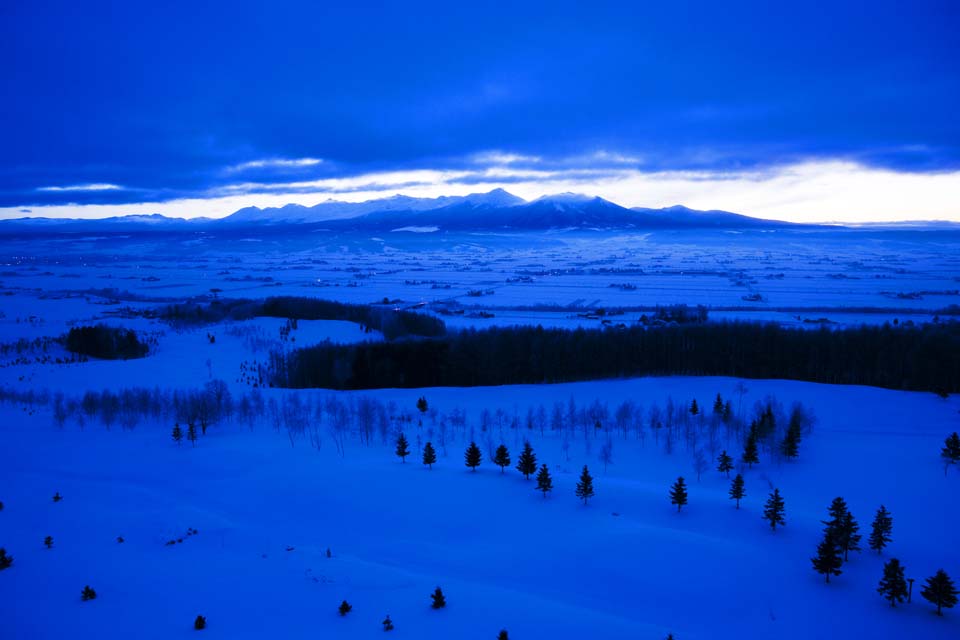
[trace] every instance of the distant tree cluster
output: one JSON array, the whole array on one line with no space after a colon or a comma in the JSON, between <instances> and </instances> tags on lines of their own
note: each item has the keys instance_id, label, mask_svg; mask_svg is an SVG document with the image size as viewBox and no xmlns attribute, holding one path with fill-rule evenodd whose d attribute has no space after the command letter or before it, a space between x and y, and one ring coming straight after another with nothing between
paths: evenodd
<instances>
[{"instance_id":1,"label":"distant tree cluster","mask_svg":"<svg viewBox=\"0 0 960 640\"><path fill-rule=\"evenodd\" d=\"M272 355L270 380L276 386L296 388L368 389L373 388L533 384L647 375L698 375L790 379L837 384L862 384L897 389L960 392L960 321L910 327L874 326L815 330L745 322L723 322L646 328L641 326L599 330L516 327L461 331L436 339L343 345L325 344Z\"/></svg>"},{"instance_id":2,"label":"distant tree cluster","mask_svg":"<svg viewBox=\"0 0 960 640\"><path fill-rule=\"evenodd\" d=\"M129 359L145 357L149 350L149 345L141 341L133 330L102 325L73 327L70 329L65 339L65 347L71 352L101 359Z\"/></svg>"},{"instance_id":3,"label":"distant tree cluster","mask_svg":"<svg viewBox=\"0 0 960 640\"><path fill-rule=\"evenodd\" d=\"M175 324L208 324L220 322L227 319L238 320L260 317L272 317L296 320L340 320L358 323L365 328L379 331L389 340L410 336L435 337L444 335L446 331L445 322L431 315L398 309L389 306L351 304L306 297L280 296L259 300L231 299L198 300L163 307L158 311L145 313Z\"/></svg>"}]
</instances>

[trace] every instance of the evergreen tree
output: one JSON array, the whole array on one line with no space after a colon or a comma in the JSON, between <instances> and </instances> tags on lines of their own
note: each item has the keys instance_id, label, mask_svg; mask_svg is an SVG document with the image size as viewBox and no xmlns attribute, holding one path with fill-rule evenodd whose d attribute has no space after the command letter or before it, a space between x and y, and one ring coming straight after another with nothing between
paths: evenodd
<instances>
[{"instance_id":1,"label":"evergreen tree","mask_svg":"<svg viewBox=\"0 0 960 640\"><path fill-rule=\"evenodd\" d=\"M937 606L937 614L942 616L942 608L953 608L957 603L957 598L958 592L954 585L953 581L943 569L939 569L934 576L927 579L924 587L921 592L922 597Z\"/></svg>"},{"instance_id":2,"label":"evergreen tree","mask_svg":"<svg viewBox=\"0 0 960 640\"><path fill-rule=\"evenodd\" d=\"M859 526L852 514L848 511L843 517L839 540L840 545L844 553L844 561L848 560L848 555L850 551L860 551L859 543L862 537L859 533Z\"/></svg>"},{"instance_id":3,"label":"evergreen tree","mask_svg":"<svg viewBox=\"0 0 960 640\"><path fill-rule=\"evenodd\" d=\"M471 442L465 453L465 464L473 470L474 472L480 464L482 459L481 451L475 442Z\"/></svg>"},{"instance_id":4,"label":"evergreen tree","mask_svg":"<svg viewBox=\"0 0 960 640\"><path fill-rule=\"evenodd\" d=\"M723 414L722 418L725 423L730 423L733 417L732 412L732 402L729 400L727 400L724 405Z\"/></svg>"},{"instance_id":5,"label":"evergreen tree","mask_svg":"<svg viewBox=\"0 0 960 640\"><path fill-rule=\"evenodd\" d=\"M780 451L782 455L788 459L792 459L797 458L799 454L800 432L799 422L791 421L790 425L784 438L780 446Z\"/></svg>"},{"instance_id":6,"label":"evergreen tree","mask_svg":"<svg viewBox=\"0 0 960 640\"><path fill-rule=\"evenodd\" d=\"M729 477L729 473L734 467L732 458L727 453L724 449L720 454L718 458L718 466L717 468L719 472L725 473L727 477Z\"/></svg>"},{"instance_id":7,"label":"evergreen tree","mask_svg":"<svg viewBox=\"0 0 960 640\"><path fill-rule=\"evenodd\" d=\"M945 444L941 451L941 456L944 461L945 468L944 469L946 474L948 467L960 463L960 436L956 431L945 439Z\"/></svg>"},{"instance_id":8,"label":"evergreen tree","mask_svg":"<svg viewBox=\"0 0 960 640\"><path fill-rule=\"evenodd\" d=\"M729 494L730 499L736 500L736 508L739 509L740 500L745 497L745 493L744 480L742 474L737 474L737 475L732 482Z\"/></svg>"},{"instance_id":9,"label":"evergreen tree","mask_svg":"<svg viewBox=\"0 0 960 640\"><path fill-rule=\"evenodd\" d=\"M814 569L819 573L825 576L825 581L829 583L831 574L837 576L841 574L842 560L840 556L838 544L834 538L835 534L831 529L825 532L823 540L817 547L817 556L811 559Z\"/></svg>"},{"instance_id":10,"label":"evergreen tree","mask_svg":"<svg viewBox=\"0 0 960 640\"><path fill-rule=\"evenodd\" d=\"M51 549L53 545L53 537L49 535L45 537L44 541L44 545L45 545L47 549Z\"/></svg>"},{"instance_id":11,"label":"evergreen tree","mask_svg":"<svg viewBox=\"0 0 960 640\"><path fill-rule=\"evenodd\" d=\"M509 640L509 638L508 633L506 629L501 629L499 633L498 632L497 640Z\"/></svg>"},{"instance_id":12,"label":"evergreen tree","mask_svg":"<svg viewBox=\"0 0 960 640\"><path fill-rule=\"evenodd\" d=\"M5 548L0 548L0 571L8 568L12 565L13 561L13 556L8 555Z\"/></svg>"},{"instance_id":13,"label":"evergreen tree","mask_svg":"<svg viewBox=\"0 0 960 640\"><path fill-rule=\"evenodd\" d=\"M344 616L352 610L353 606L345 600L343 600L338 609L340 616Z\"/></svg>"},{"instance_id":14,"label":"evergreen tree","mask_svg":"<svg viewBox=\"0 0 960 640\"><path fill-rule=\"evenodd\" d=\"M57 503L63 500L63 499L62 495L57 492L56 492L52 498L53 503Z\"/></svg>"},{"instance_id":15,"label":"evergreen tree","mask_svg":"<svg viewBox=\"0 0 960 640\"><path fill-rule=\"evenodd\" d=\"M405 457L410 454L408 442L405 437L404 433L400 432L398 436L396 442L395 450L395 454L401 458L403 463L405 463Z\"/></svg>"},{"instance_id":16,"label":"evergreen tree","mask_svg":"<svg viewBox=\"0 0 960 640\"><path fill-rule=\"evenodd\" d=\"M172 432L172 439L176 442L179 447L183 437L183 433L179 423L175 423Z\"/></svg>"},{"instance_id":17,"label":"evergreen tree","mask_svg":"<svg viewBox=\"0 0 960 640\"><path fill-rule=\"evenodd\" d=\"M83 589L81 593L81 599L84 601L88 601L96 598L97 596L96 591L87 584Z\"/></svg>"},{"instance_id":18,"label":"evergreen tree","mask_svg":"<svg viewBox=\"0 0 960 640\"><path fill-rule=\"evenodd\" d=\"M869 547L874 550L880 553L884 547L888 545L891 540L892 526L892 517L882 504L876 513L872 526L872 530L868 540Z\"/></svg>"},{"instance_id":19,"label":"evergreen tree","mask_svg":"<svg viewBox=\"0 0 960 640\"><path fill-rule=\"evenodd\" d=\"M746 441L742 457L742 461L748 464L752 469L752 464L759 463L759 456L756 429L752 427Z\"/></svg>"},{"instance_id":20,"label":"evergreen tree","mask_svg":"<svg viewBox=\"0 0 960 640\"><path fill-rule=\"evenodd\" d=\"M194 625L194 630L204 630L207 624L205 616L199 615L195 618Z\"/></svg>"},{"instance_id":21,"label":"evergreen tree","mask_svg":"<svg viewBox=\"0 0 960 640\"><path fill-rule=\"evenodd\" d=\"M689 411L692 416L696 416L700 413L698 404L696 400L697 399L693 399L691 403Z\"/></svg>"},{"instance_id":22,"label":"evergreen tree","mask_svg":"<svg viewBox=\"0 0 960 640\"><path fill-rule=\"evenodd\" d=\"M510 465L511 461L508 449L504 444L500 444L496 450L494 458L494 463L501 467L501 473L503 473L505 467Z\"/></svg>"},{"instance_id":23,"label":"evergreen tree","mask_svg":"<svg viewBox=\"0 0 960 640\"><path fill-rule=\"evenodd\" d=\"M681 508L688 503L688 496L685 481L683 477L678 477L677 481L672 486L670 492L671 504L676 505L679 513Z\"/></svg>"},{"instance_id":24,"label":"evergreen tree","mask_svg":"<svg viewBox=\"0 0 960 640\"><path fill-rule=\"evenodd\" d=\"M548 492L553 489L552 479L546 464L543 464L540 469L537 475L537 485L536 489L543 492L544 497L546 497Z\"/></svg>"},{"instance_id":25,"label":"evergreen tree","mask_svg":"<svg viewBox=\"0 0 960 640\"><path fill-rule=\"evenodd\" d=\"M718 416L722 417L724 409L724 403L720 393L717 393L713 406L713 413Z\"/></svg>"},{"instance_id":26,"label":"evergreen tree","mask_svg":"<svg viewBox=\"0 0 960 640\"><path fill-rule=\"evenodd\" d=\"M588 499L594 496L594 492L591 475L589 473L587 465L584 465L578 484L577 482L575 494L578 498L582 499L586 506Z\"/></svg>"},{"instance_id":27,"label":"evergreen tree","mask_svg":"<svg viewBox=\"0 0 960 640\"><path fill-rule=\"evenodd\" d=\"M444 608L446 605L445 597L439 585L431 595L432 602L431 606L433 609L437 609Z\"/></svg>"},{"instance_id":28,"label":"evergreen tree","mask_svg":"<svg viewBox=\"0 0 960 640\"><path fill-rule=\"evenodd\" d=\"M906 598L908 594L907 582L904 576L904 568L900 563L898 559L893 558L884 565L882 578L876 591L889 601L893 608L897 602L903 602Z\"/></svg>"},{"instance_id":29,"label":"evergreen tree","mask_svg":"<svg viewBox=\"0 0 960 640\"><path fill-rule=\"evenodd\" d=\"M392 631L394 628L393 622L388 614L382 622L383 627L384 631Z\"/></svg>"},{"instance_id":30,"label":"evergreen tree","mask_svg":"<svg viewBox=\"0 0 960 640\"><path fill-rule=\"evenodd\" d=\"M530 476L537 471L537 465L536 456L529 441L525 441L523 449L518 460L517 470L521 472L525 477L525 479L529 479Z\"/></svg>"},{"instance_id":31,"label":"evergreen tree","mask_svg":"<svg viewBox=\"0 0 960 640\"><path fill-rule=\"evenodd\" d=\"M429 407L426 398L422 396L418 398L416 403L416 407L420 412L422 414L427 412Z\"/></svg>"},{"instance_id":32,"label":"evergreen tree","mask_svg":"<svg viewBox=\"0 0 960 640\"><path fill-rule=\"evenodd\" d=\"M785 510L785 504L783 499L779 493L779 490L775 488L765 504L763 512L763 518L769 522L772 530L775 531L777 525L785 526L785 520L784 516Z\"/></svg>"},{"instance_id":33,"label":"evergreen tree","mask_svg":"<svg viewBox=\"0 0 960 640\"><path fill-rule=\"evenodd\" d=\"M837 538L843 526L843 524L846 514L848 511L845 500L841 497L836 497L828 508L829 519L825 521L820 522L825 525L824 533L833 532Z\"/></svg>"},{"instance_id":34,"label":"evergreen tree","mask_svg":"<svg viewBox=\"0 0 960 640\"><path fill-rule=\"evenodd\" d=\"M194 447L196 442L198 438L195 424L192 422L188 423L188 428L187 437L188 439Z\"/></svg>"},{"instance_id":35,"label":"evergreen tree","mask_svg":"<svg viewBox=\"0 0 960 640\"><path fill-rule=\"evenodd\" d=\"M424 446L423 455L423 464L427 465L429 469L432 469L432 464L436 463L437 459L436 451L432 445L432 443L428 441Z\"/></svg>"}]
</instances>

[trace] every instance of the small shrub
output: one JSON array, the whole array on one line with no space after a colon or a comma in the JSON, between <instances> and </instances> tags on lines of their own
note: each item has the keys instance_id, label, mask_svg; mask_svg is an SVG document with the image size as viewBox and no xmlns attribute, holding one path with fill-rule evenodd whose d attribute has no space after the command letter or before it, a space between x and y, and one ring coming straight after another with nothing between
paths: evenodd
<instances>
[{"instance_id":1,"label":"small shrub","mask_svg":"<svg viewBox=\"0 0 960 640\"><path fill-rule=\"evenodd\" d=\"M13 562L13 557L7 554L5 548L0 548L0 570L6 569L10 567Z\"/></svg>"},{"instance_id":2,"label":"small shrub","mask_svg":"<svg viewBox=\"0 0 960 640\"><path fill-rule=\"evenodd\" d=\"M338 609L340 616L344 616L352 610L352 605L345 600L343 600Z\"/></svg>"},{"instance_id":3,"label":"small shrub","mask_svg":"<svg viewBox=\"0 0 960 640\"><path fill-rule=\"evenodd\" d=\"M388 614L382 622L384 632L385 631L390 631L394 629L394 626L391 619Z\"/></svg>"},{"instance_id":4,"label":"small shrub","mask_svg":"<svg viewBox=\"0 0 960 640\"><path fill-rule=\"evenodd\" d=\"M95 599L97 595L96 591L87 584L83 589L81 593L81 597L82 601L87 601Z\"/></svg>"},{"instance_id":5,"label":"small shrub","mask_svg":"<svg viewBox=\"0 0 960 640\"><path fill-rule=\"evenodd\" d=\"M56 492L52 498L52 501L56 503L61 501L64 499L63 498L59 492Z\"/></svg>"},{"instance_id":6,"label":"small shrub","mask_svg":"<svg viewBox=\"0 0 960 640\"><path fill-rule=\"evenodd\" d=\"M202 630L206 628L206 618L202 615L198 615L194 622L194 630Z\"/></svg>"},{"instance_id":7,"label":"small shrub","mask_svg":"<svg viewBox=\"0 0 960 640\"><path fill-rule=\"evenodd\" d=\"M444 608L446 605L445 597L440 587L438 586L432 595L431 593L432 602L431 606L433 609L437 609Z\"/></svg>"}]
</instances>

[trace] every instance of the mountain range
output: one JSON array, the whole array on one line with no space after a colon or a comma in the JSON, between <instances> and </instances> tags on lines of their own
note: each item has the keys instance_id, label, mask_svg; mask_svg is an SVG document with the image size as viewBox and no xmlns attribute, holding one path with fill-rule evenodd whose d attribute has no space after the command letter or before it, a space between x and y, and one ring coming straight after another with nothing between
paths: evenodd
<instances>
[{"instance_id":1,"label":"mountain range","mask_svg":"<svg viewBox=\"0 0 960 640\"><path fill-rule=\"evenodd\" d=\"M273 208L247 207L221 219L202 218L188 219L166 217L158 214L124 216L92 220L81 219L25 218L0 221L0 230L21 231L105 231L250 230L276 231L289 227L307 226L314 230L337 232L469 231L628 230L687 228L741 229L795 226L791 223L759 219L720 210L701 211L679 206L660 208L625 208L602 198L569 193L547 196L528 202L500 188L486 193L432 198L415 198L402 195L356 203L329 200L310 207L294 204Z\"/></svg>"}]
</instances>

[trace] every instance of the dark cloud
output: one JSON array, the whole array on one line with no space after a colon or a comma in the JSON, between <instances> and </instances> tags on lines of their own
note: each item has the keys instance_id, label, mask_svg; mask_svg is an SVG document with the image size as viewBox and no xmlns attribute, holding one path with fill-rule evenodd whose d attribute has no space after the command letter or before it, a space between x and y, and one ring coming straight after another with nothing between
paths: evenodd
<instances>
[{"instance_id":1,"label":"dark cloud","mask_svg":"<svg viewBox=\"0 0 960 640\"><path fill-rule=\"evenodd\" d=\"M9 2L0 12L0 55L7 63L0 82L0 207L74 202L124 203L200 196L237 181L278 183L415 167L452 168L467 165L478 151L501 150L559 162L575 157L600 167L610 163L589 155L597 149L642 158L646 170L755 168L811 158L840 158L907 171L938 171L960 167L960 74L959 5L951 2L733 3L348 3L318 2L270 3L254 9L232 3L109 3ZM323 158L321 165L252 167L241 175L226 169L259 159ZM121 184L123 190L43 192L37 188L95 183Z\"/></svg>"}]
</instances>

